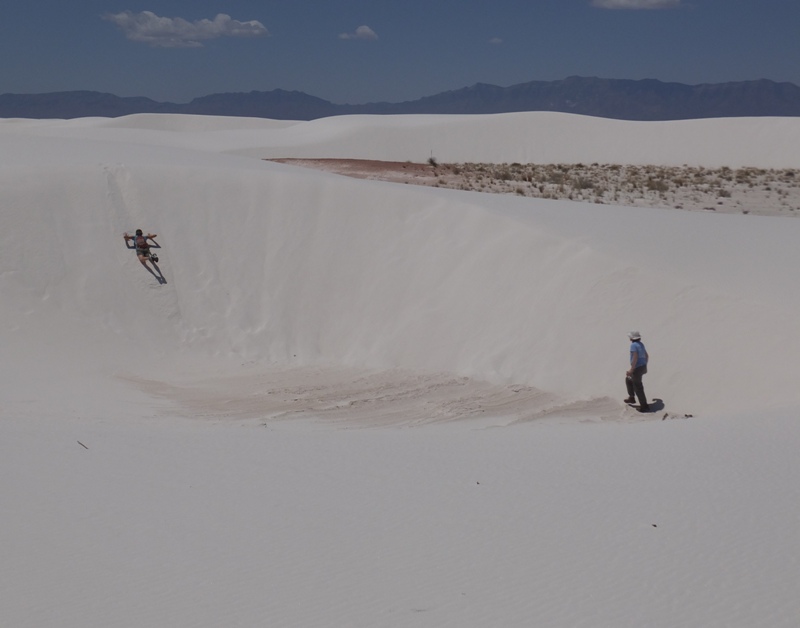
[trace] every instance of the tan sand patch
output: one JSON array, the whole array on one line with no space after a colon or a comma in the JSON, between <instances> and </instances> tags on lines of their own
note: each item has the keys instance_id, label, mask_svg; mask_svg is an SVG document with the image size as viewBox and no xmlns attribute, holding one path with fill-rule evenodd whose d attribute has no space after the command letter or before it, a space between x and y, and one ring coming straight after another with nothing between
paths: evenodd
<instances>
[{"instance_id":1,"label":"tan sand patch","mask_svg":"<svg viewBox=\"0 0 800 628\"><path fill-rule=\"evenodd\" d=\"M571 400L527 386L494 384L454 374L420 372L401 369L374 370L337 366L327 367L261 368L239 375L182 382L167 382L128 376L124 378L152 396L171 402L175 414L189 418L220 420L257 420L265 424L275 421L305 419L346 427L366 427L415 426L474 419L490 427L546 419L586 422L655 419L657 414L642 415L610 398Z\"/></svg>"}]
</instances>

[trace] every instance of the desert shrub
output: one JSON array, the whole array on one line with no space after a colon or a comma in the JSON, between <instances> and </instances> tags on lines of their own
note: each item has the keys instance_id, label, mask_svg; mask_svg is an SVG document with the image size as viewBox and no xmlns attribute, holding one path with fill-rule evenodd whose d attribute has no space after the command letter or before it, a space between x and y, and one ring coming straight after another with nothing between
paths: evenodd
<instances>
[{"instance_id":1,"label":"desert shrub","mask_svg":"<svg viewBox=\"0 0 800 628\"><path fill-rule=\"evenodd\" d=\"M664 192L669 191L669 186L667 182L661 179L650 177L646 184L647 189L651 191Z\"/></svg>"}]
</instances>

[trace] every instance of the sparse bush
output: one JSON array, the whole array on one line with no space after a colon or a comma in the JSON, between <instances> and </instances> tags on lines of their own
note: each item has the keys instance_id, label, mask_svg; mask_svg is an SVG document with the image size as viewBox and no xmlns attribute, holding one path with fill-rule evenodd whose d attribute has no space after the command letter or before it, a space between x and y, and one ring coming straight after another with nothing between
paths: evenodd
<instances>
[{"instance_id":1,"label":"sparse bush","mask_svg":"<svg viewBox=\"0 0 800 628\"><path fill-rule=\"evenodd\" d=\"M689 209L715 210L711 205L722 205L730 211L734 206L750 206L747 213L779 212L794 216L800 215L800 208L795 208L800 182L800 169L761 169L752 167L734 168L673 167L650 165L594 164L472 163L440 164L432 154L427 164L433 168L424 184L440 187L552 199L567 199L598 203L646 204ZM735 195L738 200L722 203Z\"/></svg>"},{"instance_id":2,"label":"sparse bush","mask_svg":"<svg viewBox=\"0 0 800 628\"><path fill-rule=\"evenodd\" d=\"M647 183L647 189L651 191L664 192L669 191L669 186L667 182L657 178L649 177Z\"/></svg>"}]
</instances>

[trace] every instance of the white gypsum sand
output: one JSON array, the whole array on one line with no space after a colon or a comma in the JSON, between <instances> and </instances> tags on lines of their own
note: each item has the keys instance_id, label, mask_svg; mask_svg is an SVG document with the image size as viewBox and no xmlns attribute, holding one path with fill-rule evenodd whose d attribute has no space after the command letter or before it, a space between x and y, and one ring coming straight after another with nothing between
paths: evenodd
<instances>
[{"instance_id":1,"label":"white gypsum sand","mask_svg":"<svg viewBox=\"0 0 800 628\"><path fill-rule=\"evenodd\" d=\"M570 202L363 181L266 161L285 157L424 161L432 152L441 162L619 164L666 167L793 169L800 167L800 120L748 119L629 123L555 114L515 114L506 116L344 117L306 123L182 116L144 116L66 121L0 120L0 342L3 348L0 451L4 502L3 618L13 626L461 626L793 626L800 609L796 580L798 445L798 221L783 218ZM660 411L645 418L622 405L628 329L639 328L653 359L645 387ZM137 228L157 234L163 284L141 267L120 236Z\"/></svg>"}]
</instances>

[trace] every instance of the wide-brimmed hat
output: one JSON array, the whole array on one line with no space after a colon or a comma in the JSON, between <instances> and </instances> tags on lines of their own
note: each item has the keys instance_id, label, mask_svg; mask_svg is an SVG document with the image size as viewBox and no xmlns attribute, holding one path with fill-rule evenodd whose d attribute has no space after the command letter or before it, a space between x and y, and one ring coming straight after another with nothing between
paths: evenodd
<instances>
[{"instance_id":1,"label":"wide-brimmed hat","mask_svg":"<svg viewBox=\"0 0 800 628\"><path fill-rule=\"evenodd\" d=\"M628 334L629 339L632 340L640 340L641 336L639 332L637 331L630 331Z\"/></svg>"}]
</instances>

